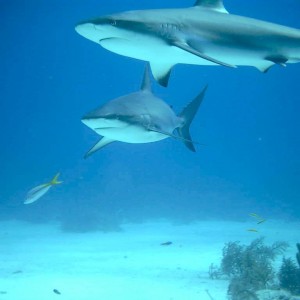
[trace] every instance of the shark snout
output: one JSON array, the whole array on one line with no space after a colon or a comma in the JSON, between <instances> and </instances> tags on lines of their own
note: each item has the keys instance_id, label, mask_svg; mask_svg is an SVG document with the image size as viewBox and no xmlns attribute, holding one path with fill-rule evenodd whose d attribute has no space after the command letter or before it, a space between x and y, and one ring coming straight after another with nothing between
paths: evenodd
<instances>
[{"instance_id":1,"label":"shark snout","mask_svg":"<svg viewBox=\"0 0 300 300\"><path fill-rule=\"evenodd\" d=\"M105 20L95 19L97 20L90 20L83 22L80 23L75 26L75 31L82 36L94 42L98 43L102 40L116 36L116 28L109 22Z\"/></svg>"},{"instance_id":2,"label":"shark snout","mask_svg":"<svg viewBox=\"0 0 300 300\"><path fill-rule=\"evenodd\" d=\"M79 34L86 38L97 42L98 40L97 36L96 35L96 31L97 31L94 24L89 22L81 22L75 26L75 31Z\"/></svg>"},{"instance_id":3,"label":"shark snout","mask_svg":"<svg viewBox=\"0 0 300 300\"><path fill-rule=\"evenodd\" d=\"M86 118L82 118L81 120L83 124L84 124L90 128L93 129L93 124L95 123L93 119Z\"/></svg>"},{"instance_id":4,"label":"shark snout","mask_svg":"<svg viewBox=\"0 0 300 300\"><path fill-rule=\"evenodd\" d=\"M104 125L108 121L110 120L108 120L104 117L98 117L86 115L87 116L82 117L81 121L86 125L90 127L91 127L95 124L102 124Z\"/></svg>"},{"instance_id":5,"label":"shark snout","mask_svg":"<svg viewBox=\"0 0 300 300\"><path fill-rule=\"evenodd\" d=\"M92 118L86 117L88 118L83 118L81 119L82 123L93 130L95 130L101 128L106 128L111 127L111 124L109 124L108 120L104 118Z\"/></svg>"},{"instance_id":6,"label":"shark snout","mask_svg":"<svg viewBox=\"0 0 300 300\"><path fill-rule=\"evenodd\" d=\"M111 128L118 128L123 127L127 125L126 122L125 122L121 120L117 117L113 116L99 116L95 117L88 115L86 116L84 116L81 120L85 125L94 130L104 129Z\"/></svg>"}]
</instances>

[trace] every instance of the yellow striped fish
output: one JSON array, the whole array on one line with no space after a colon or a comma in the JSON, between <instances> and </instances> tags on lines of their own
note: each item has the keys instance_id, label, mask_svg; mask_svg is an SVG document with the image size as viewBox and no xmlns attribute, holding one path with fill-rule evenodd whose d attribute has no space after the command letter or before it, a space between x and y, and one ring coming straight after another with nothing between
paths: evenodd
<instances>
[{"instance_id":1,"label":"yellow striped fish","mask_svg":"<svg viewBox=\"0 0 300 300\"><path fill-rule=\"evenodd\" d=\"M49 191L50 188L55 185L62 183L62 181L58 181L58 176L59 178L60 173L59 173L54 176L54 177L50 182L39 185L30 190L27 194L24 204L30 204L36 201Z\"/></svg>"}]
</instances>

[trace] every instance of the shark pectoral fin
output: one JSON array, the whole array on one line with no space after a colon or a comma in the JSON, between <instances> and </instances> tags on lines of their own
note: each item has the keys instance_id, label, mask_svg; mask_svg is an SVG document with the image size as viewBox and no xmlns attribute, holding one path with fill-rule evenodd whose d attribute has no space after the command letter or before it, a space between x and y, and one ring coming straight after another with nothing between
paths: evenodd
<instances>
[{"instance_id":1,"label":"shark pectoral fin","mask_svg":"<svg viewBox=\"0 0 300 300\"><path fill-rule=\"evenodd\" d=\"M205 60L207 60L219 65L225 66L227 67L236 68L236 66L225 62L220 61L201 52L193 48L185 42L175 40L175 41L172 42L172 45L190 53L199 57Z\"/></svg>"},{"instance_id":2,"label":"shark pectoral fin","mask_svg":"<svg viewBox=\"0 0 300 300\"><path fill-rule=\"evenodd\" d=\"M156 62L150 61L150 65L152 72L153 76L157 82L161 85L165 87L167 87L172 68L175 65L173 64L168 63L160 62L162 61Z\"/></svg>"},{"instance_id":3,"label":"shark pectoral fin","mask_svg":"<svg viewBox=\"0 0 300 300\"><path fill-rule=\"evenodd\" d=\"M220 12L224 13L228 13L228 12L225 8L223 4L223 0L196 0L196 4L195 2L194 6L198 7L203 7L214 10Z\"/></svg>"},{"instance_id":4,"label":"shark pectoral fin","mask_svg":"<svg viewBox=\"0 0 300 300\"><path fill-rule=\"evenodd\" d=\"M84 157L85 159L90 156L97 151L109 144L115 141L115 140L110 139L105 137L102 137L90 150L86 153Z\"/></svg>"}]
</instances>

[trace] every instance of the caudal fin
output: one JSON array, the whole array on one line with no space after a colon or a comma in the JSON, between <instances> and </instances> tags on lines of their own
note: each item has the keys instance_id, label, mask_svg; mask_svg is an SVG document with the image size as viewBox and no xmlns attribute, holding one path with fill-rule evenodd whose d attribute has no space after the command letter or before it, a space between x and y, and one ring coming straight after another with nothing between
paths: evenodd
<instances>
[{"instance_id":1,"label":"caudal fin","mask_svg":"<svg viewBox=\"0 0 300 300\"><path fill-rule=\"evenodd\" d=\"M55 185L63 183L61 182L63 181L58 181L58 176L59 178L60 173L57 173L54 177L49 183L51 185Z\"/></svg>"},{"instance_id":2,"label":"caudal fin","mask_svg":"<svg viewBox=\"0 0 300 300\"><path fill-rule=\"evenodd\" d=\"M205 87L197 97L185 107L179 115L179 117L183 118L184 119L184 123L182 127L177 128L177 129L179 136L183 138L184 143L188 149L194 152L196 151L191 138L189 130L191 124L194 118L205 95L206 89L207 91L207 86L205 86Z\"/></svg>"}]
</instances>

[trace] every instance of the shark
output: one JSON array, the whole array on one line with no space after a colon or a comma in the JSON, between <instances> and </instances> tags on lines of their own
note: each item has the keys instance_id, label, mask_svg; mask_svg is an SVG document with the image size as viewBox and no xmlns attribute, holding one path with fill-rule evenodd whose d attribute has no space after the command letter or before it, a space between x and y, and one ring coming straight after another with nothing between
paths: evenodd
<instances>
[{"instance_id":1,"label":"shark","mask_svg":"<svg viewBox=\"0 0 300 300\"><path fill-rule=\"evenodd\" d=\"M197 0L193 6L186 8L138 10L112 14L81 22L75 26L75 30L84 37L100 45L104 48L117 54L149 62L154 78L163 86L167 86L172 69L177 64L207 65L224 66L234 68L238 66L252 66L263 72L267 71L274 65L284 66L288 63L298 63L300 59L300 30L247 17L231 14L225 8L222 0Z\"/></svg>"},{"instance_id":2,"label":"shark","mask_svg":"<svg viewBox=\"0 0 300 300\"><path fill-rule=\"evenodd\" d=\"M180 114L176 115L172 108L165 102L153 94L151 88L150 69L146 67L143 78L141 87L139 91L122 96L109 101L103 105L88 113L82 118L82 122L98 134L102 136L98 142L85 154L85 158L113 142L118 141L128 143L147 143L159 141L167 138L171 138L182 141L190 151L195 152L195 141L192 141L189 130L191 123L195 116L207 90L207 86L205 86L198 96L185 107Z\"/></svg>"}]
</instances>

